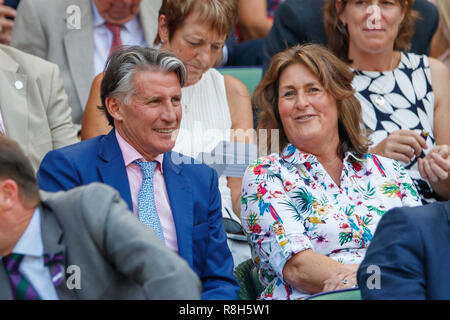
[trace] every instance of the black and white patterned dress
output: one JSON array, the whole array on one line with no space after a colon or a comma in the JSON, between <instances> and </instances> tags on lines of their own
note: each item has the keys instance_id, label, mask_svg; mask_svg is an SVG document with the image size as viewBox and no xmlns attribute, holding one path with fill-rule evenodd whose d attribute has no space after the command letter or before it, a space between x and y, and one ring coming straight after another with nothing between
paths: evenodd
<instances>
[{"instance_id":1,"label":"black and white patterned dress","mask_svg":"<svg viewBox=\"0 0 450 320\"><path fill-rule=\"evenodd\" d=\"M354 71L355 77L352 84L356 92L356 96L361 103L363 120L366 126L373 131L370 137L374 147L394 131L402 129L414 130L420 134L423 130L430 135L426 139L428 147L421 156L426 155L435 144L433 130L434 108L434 94L432 88L431 77L428 56L402 52L400 63L396 69L385 72ZM408 163L403 163L408 172L415 183L424 203L436 201L439 197L431 188L428 182L421 178L418 168L416 156Z\"/></svg>"}]
</instances>

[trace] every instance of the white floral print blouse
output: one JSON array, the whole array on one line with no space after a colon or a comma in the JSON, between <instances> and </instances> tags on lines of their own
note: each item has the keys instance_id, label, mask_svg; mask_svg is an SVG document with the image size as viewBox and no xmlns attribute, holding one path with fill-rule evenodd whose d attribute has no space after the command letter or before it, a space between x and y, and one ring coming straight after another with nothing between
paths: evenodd
<instances>
[{"instance_id":1,"label":"white floral print blouse","mask_svg":"<svg viewBox=\"0 0 450 320\"><path fill-rule=\"evenodd\" d=\"M380 219L386 211L394 207L405 206L417 206L422 204L414 185L406 171L397 161L380 156L369 154L362 156L349 152L345 155L341 177L340 186L336 185L314 155L301 152L292 145L288 145L281 154L274 154L258 159L248 167L243 180L242 205L241 221L252 249L252 257L258 268L259 278L265 288L260 299L299 299L310 295L295 289L283 281L282 271L285 264L292 256L306 249L311 249L344 264L359 264L362 260Z\"/></svg>"}]
</instances>

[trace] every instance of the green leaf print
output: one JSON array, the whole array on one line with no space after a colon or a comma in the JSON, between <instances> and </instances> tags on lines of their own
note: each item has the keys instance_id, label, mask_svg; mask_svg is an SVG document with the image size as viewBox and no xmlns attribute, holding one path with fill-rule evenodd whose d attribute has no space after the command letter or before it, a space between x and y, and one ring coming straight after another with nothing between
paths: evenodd
<instances>
[{"instance_id":1,"label":"green leaf print","mask_svg":"<svg viewBox=\"0 0 450 320\"><path fill-rule=\"evenodd\" d=\"M341 246L346 243L351 241L352 239L352 232L340 232L339 235L339 241Z\"/></svg>"},{"instance_id":2,"label":"green leaf print","mask_svg":"<svg viewBox=\"0 0 450 320\"><path fill-rule=\"evenodd\" d=\"M296 195L292 197L296 203L295 203L298 209L301 213L311 213L312 211L312 204L315 200L315 198L308 190L304 188L300 188L300 190L293 193Z\"/></svg>"},{"instance_id":3,"label":"green leaf print","mask_svg":"<svg viewBox=\"0 0 450 320\"><path fill-rule=\"evenodd\" d=\"M365 188L362 186L360 186L360 185L355 188L354 189L355 192L362 194L364 200L367 200L372 199L375 194L376 190L375 187L371 187L370 182L369 182Z\"/></svg>"},{"instance_id":4,"label":"green leaf print","mask_svg":"<svg viewBox=\"0 0 450 320\"><path fill-rule=\"evenodd\" d=\"M368 207L367 205L367 210L368 208L369 212L375 212L377 215L382 216L386 213L386 210L379 209L374 206L370 205Z\"/></svg>"}]
</instances>

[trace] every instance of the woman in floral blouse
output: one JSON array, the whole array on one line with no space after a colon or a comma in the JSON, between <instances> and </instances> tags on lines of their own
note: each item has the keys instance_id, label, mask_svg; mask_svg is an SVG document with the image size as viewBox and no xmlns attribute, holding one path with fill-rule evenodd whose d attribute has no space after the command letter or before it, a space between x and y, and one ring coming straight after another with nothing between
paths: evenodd
<instances>
[{"instance_id":1,"label":"woman in floral blouse","mask_svg":"<svg viewBox=\"0 0 450 320\"><path fill-rule=\"evenodd\" d=\"M422 204L410 178L403 167L396 161L368 153L369 141L366 132L361 129L361 108L352 88L353 73L347 66L326 49L317 45L305 45L291 48L273 57L268 71L255 92L255 103L263 108L258 129L279 129L277 135L268 136L267 146L279 145L281 151L258 159L248 168L243 180L242 209L241 219L251 245L253 261L258 265L259 278L266 288L261 295L261 299L296 299L320 292L353 287L356 283L356 272L375 231L378 221L388 209L399 206L416 206Z\"/></svg>"}]
</instances>

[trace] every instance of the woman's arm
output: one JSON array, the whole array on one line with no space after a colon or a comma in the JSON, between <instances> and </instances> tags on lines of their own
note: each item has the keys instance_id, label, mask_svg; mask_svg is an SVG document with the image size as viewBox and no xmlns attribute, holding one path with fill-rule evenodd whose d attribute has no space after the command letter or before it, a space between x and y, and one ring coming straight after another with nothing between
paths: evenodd
<instances>
[{"instance_id":1,"label":"woman's arm","mask_svg":"<svg viewBox=\"0 0 450 320\"><path fill-rule=\"evenodd\" d=\"M103 72L95 77L92 83L88 99L85 110L83 114L82 122L81 139L84 140L92 138L100 135L107 134L112 128L108 123L105 113L97 108L101 105L100 88L103 77Z\"/></svg>"},{"instance_id":2,"label":"woman's arm","mask_svg":"<svg viewBox=\"0 0 450 320\"><path fill-rule=\"evenodd\" d=\"M320 254L309 249L298 253L286 262L283 271L284 281L298 290L313 294L326 291L336 290L353 287L356 283L356 273L359 265L355 264L344 265L324 255Z\"/></svg>"},{"instance_id":3,"label":"woman's arm","mask_svg":"<svg viewBox=\"0 0 450 320\"><path fill-rule=\"evenodd\" d=\"M444 54L447 49L448 49L449 43L448 39L445 36L441 24L436 31L432 39L431 44L430 57L437 58Z\"/></svg>"},{"instance_id":4,"label":"woman's arm","mask_svg":"<svg viewBox=\"0 0 450 320\"><path fill-rule=\"evenodd\" d=\"M450 199L450 179L449 175L450 167L450 130L448 130L450 119L450 91L448 86L450 82L450 72L444 64L434 58L429 58L432 82L433 90L435 99L434 114L434 134L436 146L433 149L426 157L418 161L419 170L423 178L427 179L431 184L433 190L445 199Z\"/></svg>"},{"instance_id":5,"label":"woman's arm","mask_svg":"<svg viewBox=\"0 0 450 320\"><path fill-rule=\"evenodd\" d=\"M236 142L250 144L254 144L253 116L249 93L247 88L240 80L228 75L224 76L225 85L232 124L231 141ZM239 217L240 213L241 196L242 178L232 177L228 177L228 186L231 192L232 204L234 213Z\"/></svg>"},{"instance_id":6,"label":"woman's arm","mask_svg":"<svg viewBox=\"0 0 450 320\"><path fill-rule=\"evenodd\" d=\"M238 4L239 6L239 24L241 35L242 40L249 40L266 37L271 29L273 23L272 19L268 17L267 12L267 4L266 0L239 0Z\"/></svg>"}]
</instances>

